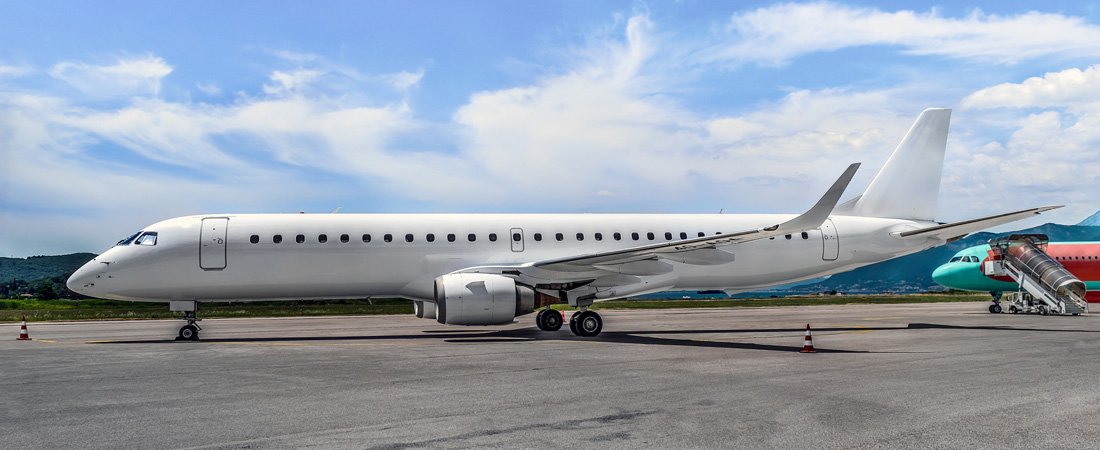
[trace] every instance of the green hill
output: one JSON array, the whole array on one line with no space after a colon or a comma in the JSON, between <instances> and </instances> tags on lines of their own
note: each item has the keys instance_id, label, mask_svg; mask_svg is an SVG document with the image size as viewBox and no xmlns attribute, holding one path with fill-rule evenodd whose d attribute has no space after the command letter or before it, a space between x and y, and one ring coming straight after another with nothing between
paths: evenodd
<instances>
[{"instance_id":1,"label":"green hill","mask_svg":"<svg viewBox=\"0 0 1100 450\"><path fill-rule=\"evenodd\" d=\"M14 258L0 257L0 283L21 280L29 281L71 274L81 266L97 255L89 253L75 253L66 255L52 256L34 256L26 258Z\"/></svg>"}]
</instances>

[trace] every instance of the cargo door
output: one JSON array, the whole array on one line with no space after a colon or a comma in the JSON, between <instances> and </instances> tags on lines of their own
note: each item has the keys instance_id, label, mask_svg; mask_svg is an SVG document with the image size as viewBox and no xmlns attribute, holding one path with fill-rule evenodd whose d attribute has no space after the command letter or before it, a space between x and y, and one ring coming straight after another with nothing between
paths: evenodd
<instances>
[{"instance_id":1,"label":"cargo door","mask_svg":"<svg viewBox=\"0 0 1100 450\"><path fill-rule=\"evenodd\" d=\"M205 270L220 270L226 268L227 264L227 248L226 243L228 218L204 218L202 222L202 226L200 234L200 267Z\"/></svg>"}]
</instances>

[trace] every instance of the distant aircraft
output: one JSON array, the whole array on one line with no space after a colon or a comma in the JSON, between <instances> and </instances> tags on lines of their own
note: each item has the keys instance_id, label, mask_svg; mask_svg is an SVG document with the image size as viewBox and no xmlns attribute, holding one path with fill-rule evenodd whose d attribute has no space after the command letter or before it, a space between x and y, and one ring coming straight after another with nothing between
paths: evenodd
<instances>
[{"instance_id":1,"label":"distant aircraft","mask_svg":"<svg viewBox=\"0 0 1100 450\"><path fill-rule=\"evenodd\" d=\"M188 322L179 331L180 339L197 339L196 313L201 302L359 298L377 296L412 298L417 317L434 318L441 324L490 325L512 322L515 317L539 311L534 321L541 330L556 331L562 326L562 316L548 307L561 302L577 309L568 323L577 336L597 336L603 328L603 318L588 308L593 302L668 290L722 290L733 293L821 277L938 246L978 230L1026 218L1058 206L1041 207L946 224L934 220L951 110L931 108L923 112L861 197L836 205L860 164L852 164L813 207L801 215L499 214L213 214L182 217L159 222L125 239L78 270L66 283L72 290L94 297L123 300L169 302L172 311L183 311Z\"/></svg>"},{"instance_id":2,"label":"distant aircraft","mask_svg":"<svg viewBox=\"0 0 1100 450\"><path fill-rule=\"evenodd\" d=\"M949 288L962 290L990 292L995 298L1003 292L1016 292L1020 286L1008 276L986 276L981 265L994 256L990 245L985 244L967 248L958 252L946 263L935 269L932 276L935 282ZM1085 300L1090 303L1100 303L1100 242L1052 242L1047 245L1046 253L1084 283L1086 290Z\"/></svg>"}]
</instances>

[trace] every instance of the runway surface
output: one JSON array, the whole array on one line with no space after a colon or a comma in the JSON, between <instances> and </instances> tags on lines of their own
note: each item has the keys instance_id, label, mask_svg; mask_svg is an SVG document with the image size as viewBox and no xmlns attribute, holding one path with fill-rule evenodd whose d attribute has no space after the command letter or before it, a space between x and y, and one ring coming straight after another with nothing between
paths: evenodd
<instances>
[{"instance_id":1,"label":"runway surface","mask_svg":"<svg viewBox=\"0 0 1100 450\"><path fill-rule=\"evenodd\" d=\"M172 342L181 321L135 321L29 324L31 341L17 341L19 324L0 326L0 352L2 356L0 446L12 449L67 448L691 448L1098 448L1100 439L1100 316L1058 317L989 314L984 303L626 311L601 311L606 324L600 337L580 339L565 331L539 332L530 315L504 327L454 327L405 316L203 320L202 342ZM805 324L811 324L818 354L801 354Z\"/></svg>"}]
</instances>

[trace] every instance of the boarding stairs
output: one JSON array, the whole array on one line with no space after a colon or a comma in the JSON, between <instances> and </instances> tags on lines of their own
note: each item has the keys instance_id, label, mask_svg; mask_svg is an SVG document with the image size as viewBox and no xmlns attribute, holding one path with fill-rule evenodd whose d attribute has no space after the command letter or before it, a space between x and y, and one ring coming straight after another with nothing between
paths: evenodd
<instances>
[{"instance_id":1,"label":"boarding stairs","mask_svg":"<svg viewBox=\"0 0 1100 450\"><path fill-rule=\"evenodd\" d=\"M1046 253L1048 236L1040 234L1012 235L1008 237L988 240L994 257L983 264L983 271L988 276L1007 276L1017 282L1021 291L1025 291L1036 301L1044 306L1038 309L1042 313L1050 312L1075 315L1088 312L1088 305L1084 298L1086 290L1084 283L1073 275L1058 262Z\"/></svg>"}]
</instances>

